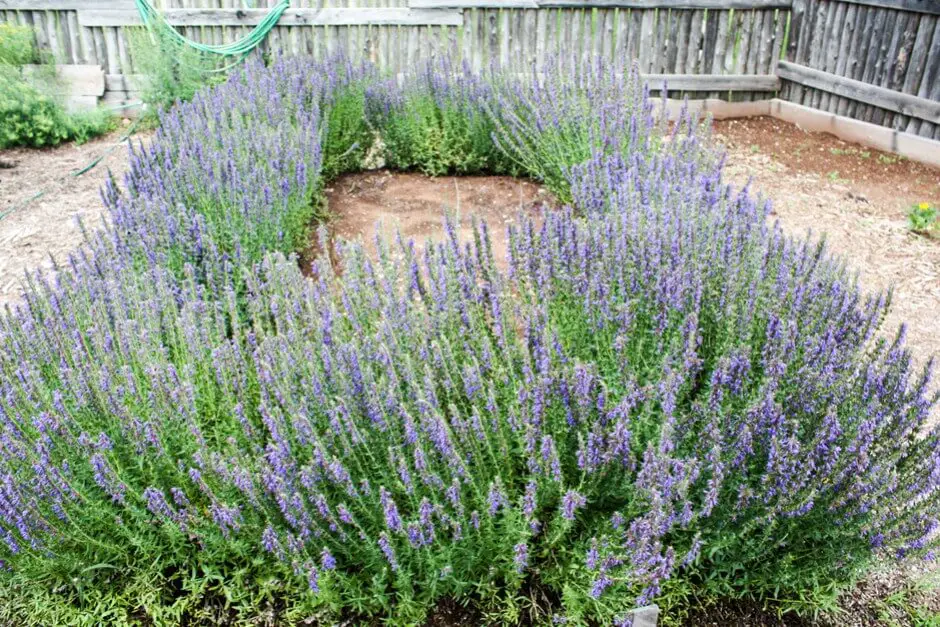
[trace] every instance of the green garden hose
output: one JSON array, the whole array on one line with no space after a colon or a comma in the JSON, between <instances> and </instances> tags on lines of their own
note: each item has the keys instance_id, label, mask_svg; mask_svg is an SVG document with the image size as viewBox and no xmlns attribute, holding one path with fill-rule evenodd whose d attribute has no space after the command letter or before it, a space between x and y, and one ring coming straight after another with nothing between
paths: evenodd
<instances>
[{"instance_id":1,"label":"green garden hose","mask_svg":"<svg viewBox=\"0 0 940 627\"><path fill-rule=\"evenodd\" d=\"M158 26L165 28L172 38L176 41L203 53L229 57L234 56L244 58L262 43L270 31L277 23L282 15L289 7L289 0L282 0L244 37L233 42L215 45L197 42L184 36L172 26L168 24L156 8L152 5L150 0L134 0L145 27Z\"/></svg>"}]
</instances>

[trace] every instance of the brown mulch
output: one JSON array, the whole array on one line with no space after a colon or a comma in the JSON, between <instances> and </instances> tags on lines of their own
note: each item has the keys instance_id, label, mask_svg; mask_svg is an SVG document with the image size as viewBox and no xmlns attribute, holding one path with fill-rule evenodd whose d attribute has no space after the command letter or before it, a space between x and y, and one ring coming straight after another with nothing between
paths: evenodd
<instances>
[{"instance_id":1,"label":"brown mulch","mask_svg":"<svg viewBox=\"0 0 940 627\"><path fill-rule=\"evenodd\" d=\"M21 282L25 271L40 268L50 269L55 263L61 263L83 241L78 219L89 229L98 228L105 213L99 193L110 169L119 180L128 165L128 149L124 146L116 146L94 168L79 176L68 176L72 171L80 170L114 146L126 130L120 129L81 145L71 143L48 149L15 148L0 151L0 270L0 312L5 305L18 302L21 297ZM149 133L134 135L134 141L149 138ZM41 191L41 197L31 198Z\"/></svg>"}]
</instances>

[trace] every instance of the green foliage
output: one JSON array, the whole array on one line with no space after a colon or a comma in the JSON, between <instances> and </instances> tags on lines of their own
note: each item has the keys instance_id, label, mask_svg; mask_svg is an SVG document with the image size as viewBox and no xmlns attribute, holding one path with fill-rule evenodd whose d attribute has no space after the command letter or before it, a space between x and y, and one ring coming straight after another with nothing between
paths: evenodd
<instances>
[{"instance_id":1,"label":"green foliage","mask_svg":"<svg viewBox=\"0 0 940 627\"><path fill-rule=\"evenodd\" d=\"M112 115L100 110L69 114L49 92L55 80L54 73L51 66L41 67L27 79L23 75L22 65L36 62L40 59L33 44L33 36L31 28L0 23L0 149L17 146L40 147L53 146L65 141L76 141L80 143L114 128L114 121Z\"/></svg>"},{"instance_id":2,"label":"green foliage","mask_svg":"<svg viewBox=\"0 0 940 627\"><path fill-rule=\"evenodd\" d=\"M131 53L135 66L144 77L141 88L143 102L147 105L144 118L155 124L159 111L170 107L177 102L190 100L199 89L223 81L226 73L220 72L216 60L172 38L163 25L158 23L152 27L140 27L127 30Z\"/></svg>"},{"instance_id":3,"label":"green foliage","mask_svg":"<svg viewBox=\"0 0 940 627\"><path fill-rule=\"evenodd\" d=\"M928 235L936 231L940 228L940 213L937 208L929 203L923 202L912 207L908 214L908 217L910 229L916 233Z\"/></svg>"},{"instance_id":4,"label":"green foliage","mask_svg":"<svg viewBox=\"0 0 940 627\"><path fill-rule=\"evenodd\" d=\"M447 174L477 174L483 172L502 173L510 170L510 163L494 144L491 137L494 127L489 117L464 110L456 103L440 102L428 94L413 94L406 99L399 110L382 120L382 139L384 143L386 163L393 168L403 170L416 169L432 177Z\"/></svg>"},{"instance_id":5,"label":"green foliage","mask_svg":"<svg viewBox=\"0 0 940 627\"><path fill-rule=\"evenodd\" d=\"M372 144L373 135L365 118L365 94L363 85L355 83L333 95L328 106L328 116L326 128L326 136L323 143L324 163L324 174L329 178L345 172L358 170L365 154Z\"/></svg>"},{"instance_id":6,"label":"green foliage","mask_svg":"<svg viewBox=\"0 0 940 627\"><path fill-rule=\"evenodd\" d=\"M33 31L28 27L4 22L0 24L0 64L20 66L38 61L38 55L34 45Z\"/></svg>"},{"instance_id":7,"label":"green foliage","mask_svg":"<svg viewBox=\"0 0 940 627\"><path fill-rule=\"evenodd\" d=\"M93 137L108 132L116 126L113 116L102 110L83 112L67 113L56 100L22 78L16 68L0 67L0 149L16 146L43 147L53 146L66 141L84 142Z\"/></svg>"}]
</instances>

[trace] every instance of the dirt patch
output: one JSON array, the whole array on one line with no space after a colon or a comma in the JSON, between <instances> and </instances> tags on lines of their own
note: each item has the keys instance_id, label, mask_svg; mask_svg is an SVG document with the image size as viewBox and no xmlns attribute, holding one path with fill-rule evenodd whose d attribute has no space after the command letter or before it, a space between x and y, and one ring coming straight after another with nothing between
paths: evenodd
<instances>
[{"instance_id":1,"label":"dirt patch","mask_svg":"<svg viewBox=\"0 0 940 627\"><path fill-rule=\"evenodd\" d=\"M340 176L327 190L327 208L330 216L329 227L333 236L349 240L363 239L368 250L374 254L374 236L377 232L390 239L399 231L405 240L413 239L420 253L426 241L439 242L443 236L442 226L445 216L453 216L458 222L458 235L463 243L472 239L472 221L474 217L486 222L490 233L495 261L502 269L506 268L508 244L507 230L518 218L521 212L534 216L553 201L544 187L532 181L503 176L430 177L414 173L393 173L386 169Z\"/></svg>"},{"instance_id":2,"label":"dirt patch","mask_svg":"<svg viewBox=\"0 0 940 627\"><path fill-rule=\"evenodd\" d=\"M906 215L914 204L925 202L940 205L940 170L820 133L809 133L794 125L768 117L715 122L715 139L727 149L726 181L741 186L751 180L751 189L772 200L774 214L786 232L800 236L808 232L825 236L830 250L846 259L850 268L857 271L864 290L893 290L892 306L883 328L892 331L905 321L908 325L908 344L917 363L924 364L931 356L940 357L940 242L910 232ZM940 408L935 408L935 420L940 418Z\"/></svg>"},{"instance_id":3,"label":"dirt patch","mask_svg":"<svg viewBox=\"0 0 940 627\"><path fill-rule=\"evenodd\" d=\"M124 131L120 130L80 145L68 144L48 149L13 149L0 151L0 264L0 309L20 300L22 279L25 271L52 267L52 259L61 264L82 241L79 219L90 229L97 228L104 213L99 191L110 169L118 179L127 170L129 150L117 144ZM69 176L72 172L82 169L101 156L101 159L94 168L79 176ZM134 135L133 141L150 136ZM31 198L41 192L41 197Z\"/></svg>"}]
</instances>

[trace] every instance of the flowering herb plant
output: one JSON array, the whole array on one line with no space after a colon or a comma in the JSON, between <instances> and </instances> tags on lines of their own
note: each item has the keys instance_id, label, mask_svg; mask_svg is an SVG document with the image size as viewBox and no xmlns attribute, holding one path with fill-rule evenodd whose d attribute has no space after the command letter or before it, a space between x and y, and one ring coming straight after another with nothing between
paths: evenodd
<instances>
[{"instance_id":1,"label":"flowering herb plant","mask_svg":"<svg viewBox=\"0 0 940 627\"><path fill-rule=\"evenodd\" d=\"M111 221L53 275L29 276L25 303L0 318L0 526L4 620L50 624L223 621L381 616L396 623L417 623L444 597L471 600L492 621L565 619L569 624L628 623L631 608L657 601L675 619L691 597L775 599L785 609L815 612L880 558L934 559L938 542L940 433L930 422L929 370L914 372L900 332L890 341L878 332L888 299L863 296L850 273L815 242L788 238L767 221L768 207L747 191L723 185L720 160L703 141L706 130L688 115L667 129L635 75L588 67L525 79L438 65L397 86L365 66L284 58L268 67L251 62L224 83L165 113L151 145L135 149L128 175L102 192ZM356 244L320 242L323 253L305 275L292 253L305 243L327 177L356 166L378 134L393 165L436 173L493 170L538 177L570 203L540 220L524 219L511 231L509 268L496 265L484 223L463 243L449 221L439 244L377 240L375 257ZM526 605L522 598L536 589L547 602Z\"/></svg>"}]
</instances>

